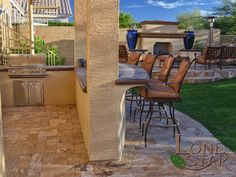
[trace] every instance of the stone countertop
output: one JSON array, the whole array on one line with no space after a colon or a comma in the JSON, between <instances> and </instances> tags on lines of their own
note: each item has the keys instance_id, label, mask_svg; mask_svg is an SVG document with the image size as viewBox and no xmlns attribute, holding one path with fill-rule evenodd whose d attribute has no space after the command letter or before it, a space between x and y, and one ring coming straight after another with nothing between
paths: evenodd
<instances>
[{"instance_id":1,"label":"stone countertop","mask_svg":"<svg viewBox=\"0 0 236 177\"><path fill-rule=\"evenodd\" d=\"M62 65L60 66L46 66L46 70L49 71L73 71L74 69L74 65ZM0 72L4 72L8 71L8 67L10 66L7 65L0 65Z\"/></svg>"},{"instance_id":2,"label":"stone countertop","mask_svg":"<svg viewBox=\"0 0 236 177\"><path fill-rule=\"evenodd\" d=\"M49 71L73 71L74 69L74 65L62 65L60 66L46 66L46 70Z\"/></svg>"},{"instance_id":3,"label":"stone countertop","mask_svg":"<svg viewBox=\"0 0 236 177\"><path fill-rule=\"evenodd\" d=\"M86 67L77 67L74 69L78 80L82 90L83 90L83 92L87 93L87 80L86 76L87 76L86 70L87 72Z\"/></svg>"},{"instance_id":4,"label":"stone countertop","mask_svg":"<svg viewBox=\"0 0 236 177\"><path fill-rule=\"evenodd\" d=\"M148 83L150 77L149 76L147 72L142 68L138 66L134 65L124 64L120 63L119 66L119 77L116 81L116 84L119 85L131 85L140 84L144 84Z\"/></svg>"}]
</instances>

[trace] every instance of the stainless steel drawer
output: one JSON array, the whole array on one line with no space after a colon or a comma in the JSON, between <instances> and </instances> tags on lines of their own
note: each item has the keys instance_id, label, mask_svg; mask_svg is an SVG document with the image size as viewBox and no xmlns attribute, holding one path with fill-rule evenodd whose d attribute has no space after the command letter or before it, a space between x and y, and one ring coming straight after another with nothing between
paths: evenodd
<instances>
[{"instance_id":1,"label":"stainless steel drawer","mask_svg":"<svg viewBox=\"0 0 236 177\"><path fill-rule=\"evenodd\" d=\"M33 81L23 80L15 80L13 81L14 97L14 102L16 106L36 105L43 105L44 101L43 96L43 83L44 82L35 80L37 81L31 80Z\"/></svg>"},{"instance_id":2,"label":"stainless steel drawer","mask_svg":"<svg viewBox=\"0 0 236 177\"><path fill-rule=\"evenodd\" d=\"M43 83L40 81L30 81L28 82L29 90L29 105L43 105Z\"/></svg>"},{"instance_id":3,"label":"stainless steel drawer","mask_svg":"<svg viewBox=\"0 0 236 177\"><path fill-rule=\"evenodd\" d=\"M14 102L16 106L21 106L28 105L29 96L28 92L29 92L28 86L28 82L23 80L15 80L13 81L14 97Z\"/></svg>"}]
</instances>

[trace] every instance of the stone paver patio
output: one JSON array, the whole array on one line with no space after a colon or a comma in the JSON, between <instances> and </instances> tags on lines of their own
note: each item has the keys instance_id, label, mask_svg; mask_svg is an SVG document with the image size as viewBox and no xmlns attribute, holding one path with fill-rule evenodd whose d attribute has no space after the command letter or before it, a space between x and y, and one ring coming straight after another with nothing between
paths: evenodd
<instances>
[{"instance_id":1,"label":"stone paver patio","mask_svg":"<svg viewBox=\"0 0 236 177\"><path fill-rule=\"evenodd\" d=\"M27 107L7 108L3 109L4 148L5 153L7 177L73 177L80 176L80 171L74 168L74 166L87 163L88 160L84 145L79 122L75 106L58 106L36 107Z\"/></svg>"},{"instance_id":2,"label":"stone paver patio","mask_svg":"<svg viewBox=\"0 0 236 177\"><path fill-rule=\"evenodd\" d=\"M4 109L3 115L4 137L5 147L6 165L8 177L29 177L72 177L108 176L117 177L140 177L177 176L203 176L232 177L236 176L236 155L221 145L221 150L227 152L227 159L221 167L214 164L202 170L196 171L179 169L173 166L169 159L169 154L175 151L175 140L172 136L172 129L151 128L148 138L148 148L144 147L143 138L137 122L133 124L133 119L127 116L127 128L125 148L122 160L118 162L119 161L88 162L75 106L70 106L25 107L13 108L8 108ZM203 142L215 144L219 142L200 124L182 113L177 112L177 116L180 120L180 124L182 136L182 150L188 149L192 143Z\"/></svg>"}]
</instances>

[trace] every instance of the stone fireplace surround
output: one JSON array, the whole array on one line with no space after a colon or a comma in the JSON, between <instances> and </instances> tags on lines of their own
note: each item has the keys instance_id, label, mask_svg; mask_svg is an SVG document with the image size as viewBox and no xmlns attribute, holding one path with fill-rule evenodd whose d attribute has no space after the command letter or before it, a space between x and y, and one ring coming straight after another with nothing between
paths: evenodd
<instances>
[{"instance_id":1,"label":"stone fireplace surround","mask_svg":"<svg viewBox=\"0 0 236 177\"><path fill-rule=\"evenodd\" d=\"M167 50L162 52L166 53L164 52L170 52L170 54L177 54L179 50L184 48L183 43L183 39L186 35L187 34L178 32L178 22L162 21L143 21L142 23L141 21L142 29L139 33L139 37L138 48L145 49L154 54L157 54L157 51L154 50L156 44L157 45L158 44L157 48L158 46L160 49Z\"/></svg>"}]
</instances>

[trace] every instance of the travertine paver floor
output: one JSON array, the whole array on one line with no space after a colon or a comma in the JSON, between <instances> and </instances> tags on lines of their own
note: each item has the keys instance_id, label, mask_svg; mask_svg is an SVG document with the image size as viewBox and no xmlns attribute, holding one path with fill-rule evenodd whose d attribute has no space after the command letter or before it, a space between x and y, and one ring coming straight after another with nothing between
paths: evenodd
<instances>
[{"instance_id":1,"label":"travertine paver floor","mask_svg":"<svg viewBox=\"0 0 236 177\"><path fill-rule=\"evenodd\" d=\"M75 167L81 164L84 164L88 162L82 136L79 122L75 106L58 106L36 107L27 107L7 108L3 109L3 119L6 167L7 177L75 177L80 176L80 170Z\"/></svg>"},{"instance_id":2,"label":"travertine paver floor","mask_svg":"<svg viewBox=\"0 0 236 177\"><path fill-rule=\"evenodd\" d=\"M38 107L10 108L4 109L4 124L6 161L7 173L11 176L38 177L36 176L47 177L68 177L72 176L77 177L109 176L116 177L168 177L181 176L228 177L232 177L236 176L236 155L224 147L220 146L223 151L227 152L228 160L220 167L214 164L202 170L196 171L178 169L172 165L169 159L169 154L175 151L175 140L172 136L172 129L151 128L148 138L148 147L144 148L143 138L137 122L133 124L133 119L127 116L127 123L125 148L122 161L87 162L87 158L83 143L80 127L76 113L75 106L50 106L48 107ZM177 116L180 120L180 124L182 135L182 150L187 149L192 143L201 142L211 143L215 144L219 142L200 124L184 114L177 112Z\"/></svg>"},{"instance_id":3,"label":"travertine paver floor","mask_svg":"<svg viewBox=\"0 0 236 177\"><path fill-rule=\"evenodd\" d=\"M217 162L202 170L196 171L183 169L179 169L173 166L169 159L169 154L175 151L175 140L172 135L172 129L151 127L148 139L148 147L145 149L143 138L140 131L137 118L136 123L133 123L133 119L127 115L126 136L125 148L122 160L119 162L102 162L90 163L88 167L88 171L85 173L89 176L100 176L123 177L181 177L185 176L190 177L194 176L199 177L199 176L206 177L236 177L236 154L231 152L223 146L219 145L220 152L226 152L228 160L224 162L222 166L218 167ZM187 116L179 112L175 113L180 121L180 125L182 137L182 143L181 145L182 151L188 150L192 143L206 143L207 145L211 143L215 144L219 143L208 130L199 123ZM206 156L208 159L203 162L207 164L209 157L209 154ZM159 124L159 118L155 121Z\"/></svg>"}]
</instances>

